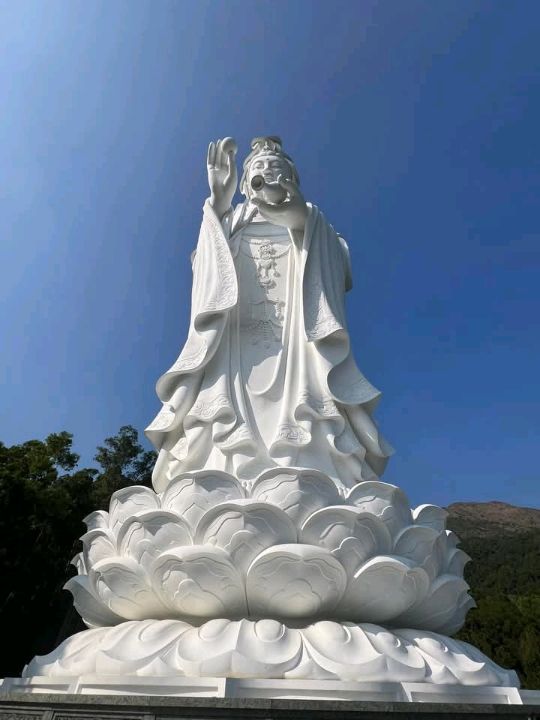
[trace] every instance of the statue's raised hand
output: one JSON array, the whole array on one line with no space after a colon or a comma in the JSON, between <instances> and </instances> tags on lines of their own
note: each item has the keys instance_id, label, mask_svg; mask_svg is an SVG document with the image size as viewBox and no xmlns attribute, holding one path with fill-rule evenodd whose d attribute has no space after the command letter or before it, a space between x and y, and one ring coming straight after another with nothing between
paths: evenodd
<instances>
[{"instance_id":1,"label":"statue's raised hand","mask_svg":"<svg viewBox=\"0 0 540 720\"><path fill-rule=\"evenodd\" d=\"M237 171L235 159L237 150L237 145L233 138L228 137L216 142L211 142L208 149L207 162L208 180L211 193L210 202L219 218L223 216L231 206L232 201L237 185Z\"/></svg>"},{"instance_id":2,"label":"statue's raised hand","mask_svg":"<svg viewBox=\"0 0 540 720\"><path fill-rule=\"evenodd\" d=\"M303 232L308 213L306 202L298 186L293 180L279 176L277 182L286 190L287 196L282 202L274 203L269 203L259 197L252 197L251 201L258 209L263 218L274 224L282 225L290 229Z\"/></svg>"}]
</instances>

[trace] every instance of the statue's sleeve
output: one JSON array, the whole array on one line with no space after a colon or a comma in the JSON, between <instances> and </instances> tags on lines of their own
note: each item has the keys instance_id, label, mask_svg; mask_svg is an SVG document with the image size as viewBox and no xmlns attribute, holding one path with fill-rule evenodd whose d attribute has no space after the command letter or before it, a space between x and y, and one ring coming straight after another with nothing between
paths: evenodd
<instances>
[{"instance_id":1,"label":"statue's sleeve","mask_svg":"<svg viewBox=\"0 0 540 720\"><path fill-rule=\"evenodd\" d=\"M304 235L303 246L305 261L302 286L303 292L304 326L306 339L316 345L319 355L323 359L328 388L334 399L346 405L362 404L371 409L377 403L380 393L361 372L357 366L352 353L345 312L345 292L351 288L351 275L349 251L344 239L340 237L316 207L310 205Z\"/></svg>"},{"instance_id":2,"label":"statue's sleeve","mask_svg":"<svg viewBox=\"0 0 540 720\"><path fill-rule=\"evenodd\" d=\"M310 205L304 236L304 251L306 255L303 282L304 319L306 336L309 341L320 340L335 332L346 328L344 294L350 284L350 263L348 249L344 240L338 236L334 229L325 219L322 213L314 206Z\"/></svg>"},{"instance_id":3,"label":"statue's sleeve","mask_svg":"<svg viewBox=\"0 0 540 720\"><path fill-rule=\"evenodd\" d=\"M196 250L193 259L193 281L190 324L187 341L177 360L169 370L159 378L156 388L159 398L164 402L168 401L182 381L183 376L197 372L205 366L214 354L220 342L229 311L236 305L238 292L235 267L223 226L207 200L203 210L203 219Z\"/></svg>"}]
</instances>

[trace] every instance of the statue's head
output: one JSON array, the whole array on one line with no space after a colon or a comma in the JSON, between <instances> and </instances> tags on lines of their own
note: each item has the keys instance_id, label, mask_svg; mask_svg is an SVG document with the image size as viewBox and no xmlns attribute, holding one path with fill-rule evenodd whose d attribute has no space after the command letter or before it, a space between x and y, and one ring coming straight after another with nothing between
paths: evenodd
<instances>
[{"instance_id":1,"label":"statue's head","mask_svg":"<svg viewBox=\"0 0 540 720\"><path fill-rule=\"evenodd\" d=\"M244 196L249 197L253 194L251 187L251 180L257 175L262 175L266 182L275 182L280 175L285 178L292 179L299 185L299 177L292 159L282 150L282 143L280 138L275 136L255 137L251 143L252 150L243 162L243 173L240 183L240 190Z\"/></svg>"}]
</instances>

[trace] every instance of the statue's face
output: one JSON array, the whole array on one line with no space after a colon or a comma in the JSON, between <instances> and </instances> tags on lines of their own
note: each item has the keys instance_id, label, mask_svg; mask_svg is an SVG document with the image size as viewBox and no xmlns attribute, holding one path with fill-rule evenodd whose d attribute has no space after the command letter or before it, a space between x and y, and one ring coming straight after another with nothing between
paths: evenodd
<instances>
[{"instance_id":1,"label":"statue's face","mask_svg":"<svg viewBox=\"0 0 540 720\"><path fill-rule=\"evenodd\" d=\"M276 182L279 176L290 179L291 175L290 167L286 160L278 156L277 155L261 155L256 157L249 166L247 176L247 184L249 189L251 186L251 181L254 176L262 175L266 183Z\"/></svg>"}]
</instances>

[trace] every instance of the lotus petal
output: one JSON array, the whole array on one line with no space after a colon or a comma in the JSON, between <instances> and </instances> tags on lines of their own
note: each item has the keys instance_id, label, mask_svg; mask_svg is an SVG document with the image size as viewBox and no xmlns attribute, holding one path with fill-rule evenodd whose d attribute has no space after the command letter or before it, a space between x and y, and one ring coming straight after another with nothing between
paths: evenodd
<instances>
[{"instance_id":1,"label":"lotus petal","mask_svg":"<svg viewBox=\"0 0 540 720\"><path fill-rule=\"evenodd\" d=\"M73 677L95 671L95 655L102 639L113 629L109 627L99 627L79 632L63 641L63 643L49 654L35 657L23 670L22 676L30 678L34 676L61 677L69 676ZM9 713L7 717L13 720L24 716Z\"/></svg>"},{"instance_id":2,"label":"lotus petal","mask_svg":"<svg viewBox=\"0 0 540 720\"><path fill-rule=\"evenodd\" d=\"M72 559L69 563L76 568L79 575L87 575L87 570L82 552L78 552Z\"/></svg>"},{"instance_id":3,"label":"lotus petal","mask_svg":"<svg viewBox=\"0 0 540 720\"><path fill-rule=\"evenodd\" d=\"M195 542L201 544L208 543L225 549L229 554L235 567L245 573L255 557L268 547L278 544L297 542L297 531L289 517L278 508L272 505L245 500L224 503L207 512L202 518L196 531Z\"/></svg>"},{"instance_id":4,"label":"lotus petal","mask_svg":"<svg viewBox=\"0 0 540 720\"><path fill-rule=\"evenodd\" d=\"M148 569L150 563L164 551L172 547L192 544L192 539L187 523L173 513L161 510L151 510L129 518L125 521L118 534L118 542L120 549L120 554L130 557L139 562Z\"/></svg>"},{"instance_id":5,"label":"lotus petal","mask_svg":"<svg viewBox=\"0 0 540 720\"><path fill-rule=\"evenodd\" d=\"M125 619L134 620L166 617L167 613L166 609L150 586L148 577L143 567L133 559L128 557L118 557L98 562L90 571L90 582L95 592L110 609L119 616Z\"/></svg>"},{"instance_id":6,"label":"lotus petal","mask_svg":"<svg viewBox=\"0 0 540 720\"><path fill-rule=\"evenodd\" d=\"M213 471L207 472L190 473L173 480L164 493L161 500L161 504L163 508L174 512L187 521L190 527L194 530L202 516L211 508L226 501L244 498L244 492L239 482L233 477L223 472Z\"/></svg>"},{"instance_id":7,"label":"lotus petal","mask_svg":"<svg viewBox=\"0 0 540 720\"><path fill-rule=\"evenodd\" d=\"M109 512L110 518L109 523L112 530L116 533L122 525L129 517L148 510L156 510L160 508L160 503L158 495L152 489L142 486L131 486L117 491L111 496Z\"/></svg>"},{"instance_id":8,"label":"lotus petal","mask_svg":"<svg viewBox=\"0 0 540 720\"><path fill-rule=\"evenodd\" d=\"M81 538L83 545L83 552L84 566L88 571L93 565L102 560L117 556L117 549L116 538L113 532L108 528L103 529L97 528L84 534Z\"/></svg>"},{"instance_id":9,"label":"lotus petal","mask_svg":"<svg viewBox=\"0 0 540 720\"><path fill-rule=\"evenodd\" d=\"M339 504L340 498L335 483L322 473L312 470L302 470L277 468L266 472L257 479L252 488L252 496L254 500L274 504L283 510L298 527L314 512L329 505Z\"/></svg>"},{"instance_id":10,"label":"lotus petal","mask_svg":"<svg viewBox=\"0 0 540 720\"><path fill-rule=\"evenodd\" d=\"M428 632L414 629L399 629L395 635L414 645L418 653L422 655L425 659L427 667L431 668L430 680L434 683L458 684L468 686L488 686L519 687L519 681L514 670L506 670L497 665L479 650L468 643ZM437 669L444 671L438 673Z\"/></svg>"},{"instance_id":11,"label":"lotus petal","mask_svg":"<svg viewBox=\"0 0 540 720\"><path fill-rule=\"evenodd\" d=\"M243 620L233 622L221 619L216 619L183 634L178 643L178 653L179 663L185 673L192 676L235 677L281 677L286 672L297 665L302 653L302 639L300 631L288 628L274 620L261 620L256 622Z\"/></svg>"},{"instance_id":12,"label":"lotus petal","mask_svg":"<svg viewBox=\"0 0 540 720\"><path fill-rule=\"evenodd\" d=\"M425 596L429 587L429 578L424 570L417 567L412 560L390 556L378 556L366 562L350 580L344 596L337 609L340 617L355 620L360 618L364 622L392 622L414 603Z\"/></svg>"},{"instance_id":13,"label":"lotus petal","mask_svg":"<svg viewBox=\"0 0 540 720\"><path fill-rule=\"evenodd\" d=\"M410 626L445 633L449 632L448 628L453 628L464 620L465 614L474 602L467 592L469 587L463 578L445 574L437 578L432 584L428 594L400 615L395 623L404 626Z\"/></svg>"},{"instance_id":14,"label":"lotus petal","mask_svg":"<svg viewBox=\"0 0 540 720\"><path fill-rule=\"evenodd\" d=\"M366 624L359 626L349 623L340 623L328 621L320 621L301 630L309 653L318 666L344 680L368 681L379 680L391 669L393 681L407 681L412 682L424 680L426 672L426 663L414 648L396 640L393 634L378 626Z\"/></svg>"},{"instance_id":15,"label":"lotus petal","mask_svg":"<svg viewBox=\"0 0 540 720\"><path fill-rule=\"evenodd\" d=\"M465 565L472 559L469 555L459 548L452 548L447 556L444 566L444 570L445 574L455 575L459 577L463 576Z\"/></svg>"},{"instance_id":16,"label":"lotus petal","mask_svg":"<svg viewBox=\"0 0 540 720\"><path fill-rule=\"evenodd\" d=\"M352 576L365 561L376 554L385 554L391 551L391 537L385 525L376 517L355 507L347 506L333 506L316 511L304 524L300 533L300 542L325 547L338 559L345 568L349 576Z\"/></svg>"},{"instance_id":17,"label":"lotus petal","mask_svg":"<svg viewBox=\"0 0 540 720\"><path fill-rule=\"evenodd\" d=\"M456 548L458 544L459 546L460 540L458 537L453 531L449 530L445 530L442 534L444 537L444 544L445 548Z\"/></svg>"},{"instance_id":18,"label":"lotus petal","mask_svg":"<svg viewBox=\"0 0 540 720\"><path fill-rule=\"evenodd\" d=\"M95 593L91 585L88 577L86 575L72 577L65 583L64 588L72 593L75 608L80 615L87 626L92 628L97 627L115 625L123 621L125 619L113 612Z\"/></svg>"},{"instance_id":19,"label":"lotus petal","mask_svg":"<svg viewBox=\"0 0 540 720\"><path fill-rule=\"evenodd\" d=\"M179 547L165 552L155 561L152 578L153 584L165 604L175 615L207 618L226 615L230 617L236 617L247 614L247 609L243 579L231 562L228 554L219 547L203 546Z\"/></svg>"},{"instance_id":20,"label":"lotus petal","mask_svg":"<svg viewBox=\"0 0 540 720\"><path fill-rule=\"evenodd\" d=\"M444 531L446 527L446 519L448 515L447 511L437 506L429 504L422 504L412 511L412 514L415 524L430 527L440 532Z\"/></svg>"},{"instance_id":21,"label":"lotus petal","mask_svg":"<svg viewBox=\"0 0 540 720\"><path fill-rule=\"evenodd\" d=\"M396 556L407 558L411 560L417 565L425 569L431 581L438 575L442 565L443 557L443 552L439 541L440 537L440 533L436 530L430 527L426 527L417 525L413 525L406 528L399 532L395 541L393 552Z\"/></svg>"},{"instance_id":22,"label":"lotus petal","mask_svg":"<svg viewBox=\"0 0 540 720\"><path fill-rule=\"evenodd\" d=\"M467 591L461 594L454 612L444 625L441 626L445 635L453 635L459 631L463 626L465 622L466 616L469 610L476 607L476 603Z\"/></svg>"},{"instance_id":23,"label":"lotus petal","mask_svg":"<svg viewBox=\"0 0 540 720\"><path fill-rule=\"evenodd\" d=\"M304 680L336 679L374 683L421 682L426 688L439 684L484 687L520 687L517 675L496 665L478 650L466 643L425 631L406 629L392 632L380 626L368 624L358 625L321 621L301 629L292 628L274 620L239 620L215 619L194 628L179 620L150 620L126 622L118 626L86 630L67 639L49 655L35 658L22 672L30 688L43 687L43 676L69 678L95 674L109 676L112 686L119 681L125 688L128 676L147 676L149 681L137 683L140 692L154 692L162 677L168 685L172 677L294 678L301 683L294 686L301 693ZM335 691L335 685L328 683L328 697ZM87 677L86 689L92 687L92 679Z\"/></svg>"},{"instance_id":24,"label":"lotus petal","mask_svg":"<svg viewBox=\"0 0 540 720\"><path fill-rule=\"evenodd\" d=\"M101 640L99 651L96 655L96 666L94 672L101 675L113 675L123 673L127 675L153 675L152 669L162 673L167 670L167 665L162 662L162 658L167 656L173 649L182 633L190 629L190 625L179 620L149 620L125 622L115 628ZM176 676L181 674L178 669L174 668ZM167 671L171 672L170 664Z\"/></svg>"},{"instance_id":25,"label":"lotus petal","mask_svg":"<svg viewBox=\"0 0 540 720\"><path fill-rule=\"evenodd\" d=\"M347 576L342 566L328 550L310 545L287 544L270 547L259 555L248 570L246 582L246 589L250 614L257 616L270 615L285 618L298 618L318 616L324 613L332 611L342 596L347 583Z\"/></svg>"},{"instance_id":26,"label":"lotus petal","mask_svg":"<svg viewBox=\"0 0 540 720\"><path fill-rule=\"evenodd\" d=\"M346 499L348 504L353 504L361 510L379 517L387 527L391 535L395 535L398 531L412 523L412 516L408 499L404 492L396 486L379 481L369 480L355 485L348 494Z\"/></svg>"},{"instance_id":27,"label":"lotus petal","mask_svg":"<svg viewBox=\"0 0 540 720\"><path fill-rule=\"evenodd\" d=\"M84 518L83 522L87 525L87 530L101 529L109 528L109 513L102 510L94 511Z\"/></svg>"}]
</instances>

